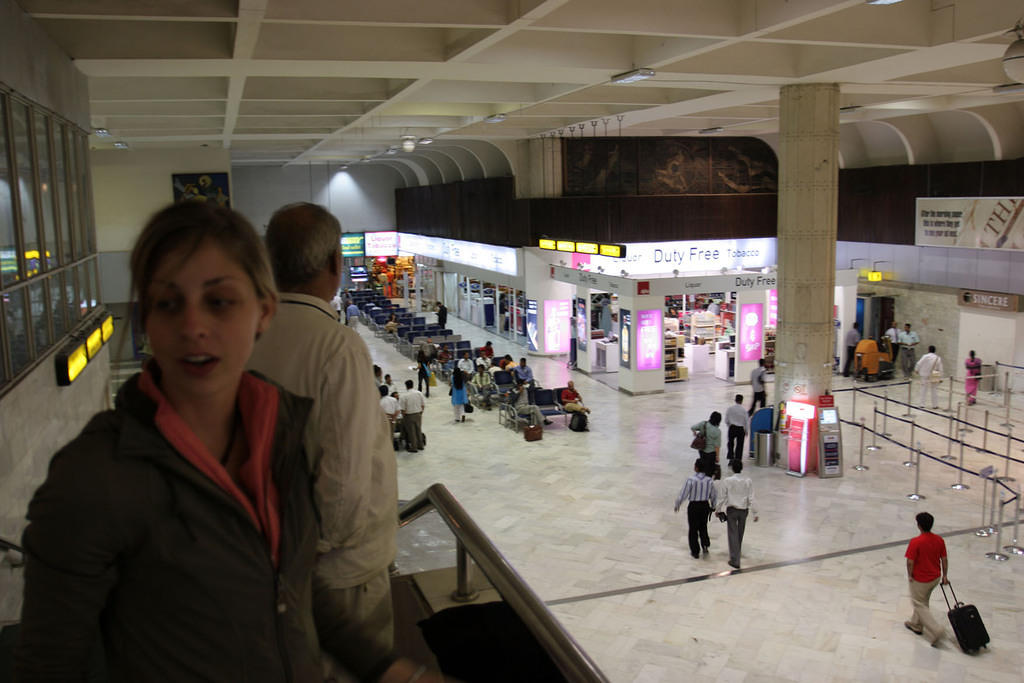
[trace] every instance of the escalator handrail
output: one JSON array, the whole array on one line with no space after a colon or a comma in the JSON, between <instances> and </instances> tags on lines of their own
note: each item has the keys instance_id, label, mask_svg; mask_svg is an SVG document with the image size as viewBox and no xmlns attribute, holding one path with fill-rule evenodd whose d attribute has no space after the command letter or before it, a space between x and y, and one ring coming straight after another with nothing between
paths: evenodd
<instances>
[{"instance_id":1,"label":"escalator handrail","mask_svg":"<svg viewBox=\"0 0 1024 683\"><path fill-rule=\"evenodd\" d=\"M443 484L435 483L407 503L399 512L399 526L405 526L433 509L438 511L439 515L498 592L519 617L569 681L585 683L609 683L607 679L591 658L555 618L547 607L526 583Z\"/></svg>"}]
</instances>

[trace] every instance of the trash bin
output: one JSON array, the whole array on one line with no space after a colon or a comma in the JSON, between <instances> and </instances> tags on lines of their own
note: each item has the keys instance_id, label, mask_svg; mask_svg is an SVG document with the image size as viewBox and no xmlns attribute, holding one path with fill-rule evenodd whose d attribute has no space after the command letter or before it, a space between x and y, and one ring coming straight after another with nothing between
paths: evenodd
<instances>
[{"instance_id":1,"label":"trash bin","mask_svg":"<svg viewBox=\"0 0 1024 683\"><path fill-rule=\"evenodd\" d=\"M995 391L995 365L991 364L981 364L981 377L978 384L978 390L984 392L991 392Z\"/></svg>"},{"instance_id":2,"label":"trash bin","mask_svg":"<svg viewBox=\"0 0 1024 683\"><path fill-rule=\"evenodd\" d=\"M772 459L774 448L774 434L770 431L757 431L755 439L755 464L760 467L768 467L772 465Z\"/></svg>"}]
</instances>

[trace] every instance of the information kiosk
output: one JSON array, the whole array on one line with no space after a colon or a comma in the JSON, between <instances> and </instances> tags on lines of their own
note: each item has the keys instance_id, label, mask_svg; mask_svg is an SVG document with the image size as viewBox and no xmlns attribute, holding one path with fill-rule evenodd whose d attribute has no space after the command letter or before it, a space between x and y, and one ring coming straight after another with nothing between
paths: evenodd
<instances>
[{"instance_id":1,"label":"information kiosk","mask_svg":"<svg viewBox=\"0 0 1024 683\"><path fill-rule=\"evenodd\" d=\"M802 477L817 470L817 448L818 444L816 432L817 416L817 405L792 399L787 403L786 434L788 443L787 454L787 474L794 476Z\"/></svg>"},{"instance_id":2,"label":"information kiosk","mask_svg":"<svg viewBox=\"0 0 1024 683\"><path fill-rule=\"evenodd\" d=\"M834 398L831 394L819 397L817 426L818 436L818 478L843 477L843 455L841 426L838 409L834 404Z\"/></svg>"}]
</instances>

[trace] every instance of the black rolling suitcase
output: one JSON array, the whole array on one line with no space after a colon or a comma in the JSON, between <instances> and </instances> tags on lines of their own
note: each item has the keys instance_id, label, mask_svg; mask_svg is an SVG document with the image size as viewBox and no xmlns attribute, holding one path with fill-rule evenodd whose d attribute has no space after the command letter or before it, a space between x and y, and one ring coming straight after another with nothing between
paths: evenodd
<instances>
[{"instance_id":1,"label":"black rolling suitcase","mask_svg":"<svg viewBox=\"0 0 1024 683\"><path fill-rule=\"evenodd\" d=\"M941 585L943 594L947 604L949 620L960 647L966 653L972 653L987 645L990 641L987 631L977 609L974 605L966 605L958 600L950 584L950 593L953 597L953 603L951 607L945 589L945 585Z\"/></svg>"}]
</instances>

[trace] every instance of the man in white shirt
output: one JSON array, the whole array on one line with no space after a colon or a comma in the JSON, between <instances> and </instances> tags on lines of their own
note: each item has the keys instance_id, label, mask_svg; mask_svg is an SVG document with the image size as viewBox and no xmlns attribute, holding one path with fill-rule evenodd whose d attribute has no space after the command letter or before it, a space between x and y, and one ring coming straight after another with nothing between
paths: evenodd
<instances>
[{"instance_id":1,"label":"man in white shirt","mask_svg":"<svg viewBox=\"0 0 1024 683\"><path fill-rule=\"evenodd\" d=\"M754 501L754 494L752 482L747 476L741 474L743 469L742 459L736 458L731 463L734 474L723 480L720 486L720 496L715 510L720 518L724 514L726 518L730 558L728 564L735 569L740 569L741 547L748 513L754 513L753 522L759 521Z\"/></svg>"},{"instance_id":2,"label":"man in white shirt","mask_svg":"<svg viewBox=\"0 0 1024 683\"><path fill-rule=\"evenodd\" d=\"M414 384L412 380L405 380L406 391L399 396L399 405L403 418L402 422L407 451L413 453L425 447L422 431L422 414L425 409L425 398L421 392L413 388Z\"/></svg>"},{"instance_id":3,"label":"man in white shirt","mask_svg":"<svg viewBox=\"0 0 1024 683\"><path fill-rule=\"evenodd\" d=\"M892 360L894 367L898 356L899 346L898 344L899 340L899 333L895 326L895 322L891 322L884 335L889 338L891 349L892 347Z\"/></svg>"},{"instance_id":4,"label":"man in white shirt","mask_svg":"<svg viewBox=\"0 0 1024 683\"><path fill-rule=\"evenodd\" d=\"M938 409L937 394L937 388L943 373L943 366L941 358L935 353L936 347L932 344L928 349L928 353L924 354L916 363L914 370L920 378L921 385L920 392L920 403L922 407L927 407L926 396L930 387L931 394L931 405L932 409Z\"/></svg>"},{"instance_id":5,"label":"man in white shirt","mask_svg":"<svg viewBox=\"0 0 1024 683\"><path fill-rule=\"evenodd\" d=\"M464 377L467 378L471 377L474 371L475 365L472 359L469 351L464 351L461 358L457 364L457 368L464 373Z\"/></svg>"},{"instance_id":6,"label":"man in white shirt","mask_svg":"<svg viewBox=\"0 0 1024 683\"><path fill-rule=\"evenodd\" d=\"M903 372L905 378L910 378L915 368L916 358L916 346L920 341L918 334L911 330L911 323L906 323L904 327L904 331L900 332L899 337L901 364Z\"/></svg>"},{"instance_id":7,"label":"man in white shirt","mask_svg":"<svg viewBox=\"0 0 1024 683\"><path fill-rule=\"evenodd\" d=\"M393 428L401 413L399 405L398 399L388 393L388 388L384 385L379 386L380 399L379 404L384 413L387 417Z\"/></svg>"},{"instance_id":8,"label":"man in white shirt","mask_svg":"<svg viewBox=\"0 0 1024 683\"><path fill-rule=\"evenodd\" d=\"M747 414L752 416L756 410L758 402L760 402L761 407L766 407L766 390L764 380L766 373L765 363L764 359L759 359L757 367L752 370L750 376L753 393L752 405Z\"/></svg>"},{"instance_id":9,"label":"man in white shirt","mask_svg":"<svg viewBox=\"0 0 1024 683\"><path fill-rule=\"evenodd\" d=\"M315 479L314 498L321 521L317 563L313 579L314 617L342 615L346 626L320 634L323 640L336 645L324 650L349 654L341 663L359 680L396 663L393 651L393 624L388 566L396 555L397 464L387 421L379 408L371 358L364 342L355 330L339 325L331 301L341 281L342 265L338 246L342 230L336 218L321 206L301 202L281 208L270 219L265 238L277 285L281 291L277 313L268 330L258 339L248 365L297 394L313 398L314 406L304 439Z\"/></svg>"},{"instance_id":10,"label":"man in white shirt","mask_svg":"<svg viewBox=\"0 0 1024 683\"><path fill-rule=\"evenodd\" d=\"M743 399L742 394L735 394L735 403L727 409L724 420L728 427L727 434L727 458L730 462L734 459L742 459L744 440L748 432L749 418L747 411L742 407Z\"/></svg>"}]
</instances>

